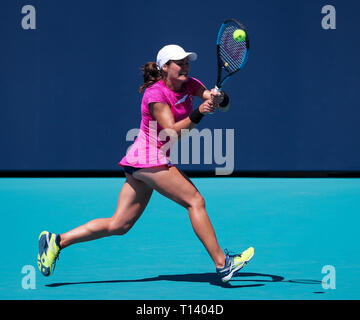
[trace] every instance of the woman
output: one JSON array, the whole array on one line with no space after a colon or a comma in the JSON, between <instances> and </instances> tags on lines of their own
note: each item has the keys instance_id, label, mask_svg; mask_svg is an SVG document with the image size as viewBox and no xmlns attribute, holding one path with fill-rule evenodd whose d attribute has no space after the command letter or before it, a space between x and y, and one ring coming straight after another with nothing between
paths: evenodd
<instances>
[{"instance_id":1,"label":"woman","mask_svg":"<svg viewBox=\"0 0 360 320\"><path fill-rule=\"evenodd\" d=\"M43 275L48 276L53 272L57 258L61 250L73 244L114 235L122 235L129 231L141 215L148 203L154 190L184 207L188 212L194 231L203 244L215 265L217 273L223 282L229 281L235 272L242 268L253 256L255 250L251 247L240 254L234 255L224 254L219 245L213 228L206 211L204 199L189 179L168 160L167 153L164 147L166 140L164 136L171 139L175 136L181 139L182 129L190 130L198 124L204 115L214 112L216 107L226 107L229 101L227 95L214 89L210 91L206 89L202 83L194 78L189 77L189 62L197 59L196 53L186 52L179 45L169 45L164 47L158 52L157 61L148 63L143 66L144 82L139 91L144 92L141 108L142 119L139 135L119 164L124 167L126 179L119 196L117 208L114 214L111 218L96 219L63 234L56 234L45 231L40 234L39 245L38 266ZM193 96L200 97L204 101L197 109L193 110L192 101Z\"/></svg>"}]
</instances>

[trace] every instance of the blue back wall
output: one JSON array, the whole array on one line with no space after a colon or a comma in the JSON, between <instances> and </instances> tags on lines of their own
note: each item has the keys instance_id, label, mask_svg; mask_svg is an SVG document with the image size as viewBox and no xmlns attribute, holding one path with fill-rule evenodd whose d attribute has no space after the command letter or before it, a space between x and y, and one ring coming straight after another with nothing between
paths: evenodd
<instances>
[{"instance_id":1,"label":"blue back wall","mask_svg":"<svg viewBox=\"0 0 360 320\"><path fill-rule=\"evenodd\" d=\"M24 1L2 0L0 6L0 42L0 170L120 170L117 164L130 144L124 139L128 130L139 127L141 95L137 91L142 82L141 65L148 61L154 61L158 50L166 44L176 43L188 50L198 52L199 59L191 64L191 75L199 79L209 88L214 86L216 78L216 57L215 42L218 29L223 20L232 17L239 19L247 26L251 41L251 51L247 65L224 86L232 101L230 112L206 116L197 128L235 129L235 170L244 171L291 170L360 170L360 141L359 111L360 39L357 33L359 23L360 1L282 0L229 0L211 1L178 2L161 0L143 1L28 0ZM322 15L321 10L326 3L336 7L336 30L324 30L321 25ZM29 4L36 8L36 30L25 30L21 27L22 7ZM188 170L212 170L216 165L179 166Z\"/></svg>"}]
</instances>

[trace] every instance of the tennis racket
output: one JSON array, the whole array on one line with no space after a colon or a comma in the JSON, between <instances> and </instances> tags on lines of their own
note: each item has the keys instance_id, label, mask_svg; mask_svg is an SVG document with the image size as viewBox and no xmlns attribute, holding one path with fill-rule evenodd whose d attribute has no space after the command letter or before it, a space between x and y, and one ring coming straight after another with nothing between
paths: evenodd
<instances>
[{"instance_id":1,"label":"tennis racket","mask_svg":"<svg viewBox=\"0 0 360 320\"><path fill-rule=\"evenodd\" d=\"M218 33L217 42L217 56L218 66L217 81L216 88L221 89L225 82L245 65L249 53L250 45L249 36L246 29L244 25L238 21L234 19L229 19L222 24ZM245 32L246 36L243 41L236 41L233 36L236 30L241 30Z\"/></svg>"},{"instance_id":2,"label":"tennis racket","mask_svg":"<svg viewBox=\"0 0 360 320\"><path fill-rule=\"evenodd\" d=\"M249 53L250 45L249 36L245 27L243 24L235 19L229 19L224 21L219 30L217 38L217 59L218 65L216 90L220 91L226 81L245 65ZM234 39L234 33L236 30L240 30L244 31L246 36L243 41L238 41Z\"/></svg>"}]
</instances>

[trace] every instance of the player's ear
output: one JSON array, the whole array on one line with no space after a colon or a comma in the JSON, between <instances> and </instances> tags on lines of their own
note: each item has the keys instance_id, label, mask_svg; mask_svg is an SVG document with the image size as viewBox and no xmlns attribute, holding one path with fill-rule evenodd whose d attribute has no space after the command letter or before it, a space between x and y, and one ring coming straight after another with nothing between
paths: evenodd
<instances>
[{"instance_id":1,"label":"player's ear","mask_svg":"<svg viewBox=\"0 0 360 320\"><path fill-rule=\"evenodd\" d=\"M170 65L172 62L171 60L169 61L162 66L162 70L164 74L165 72L165 75L168 71L168 69Z\"/></svg>"},{"instance_id":2,"label":"player's ear","mask_svg":"<svg viewBox=\"0 0 360 320\"><path fill-rule=\"evenodd\" d=\"M168 71L168 65L166 64L165 63L162 67L162 71L165 73L169 72Z\"/></svg>"}]
</instances>

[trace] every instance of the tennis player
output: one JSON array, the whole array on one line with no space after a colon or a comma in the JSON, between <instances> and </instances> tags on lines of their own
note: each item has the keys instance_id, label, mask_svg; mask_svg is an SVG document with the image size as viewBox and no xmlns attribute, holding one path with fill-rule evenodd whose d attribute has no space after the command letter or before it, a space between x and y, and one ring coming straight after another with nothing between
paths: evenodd
<instances>
[{"instance_id":1,"label":"tennis player","mask_svg":"<svg viewBox=\"0 0 360 320\"><path fill-rule=\"evenodd\" d=\"M139 134L123 159L118 163L125 169L126 179L119 196L116 211L112 217L96 219L63 234L57 234L44 231L40 234L39 239L38 267L43 275L48 276L53 273L57 259L61 250L76 243L93 240L114 235L123 235L129 231L142 214L148 203L154 190L184 207L188 212L193 229L215 264L217 274L223 282L229 281L234 274L248 263L254 254L252 246L240 254L230 255L226 250L225 254L220 247L214 230L205 208L205 200L191 181L176 167L172 165L163 146L168 142L160 135L181 138L183 128L190 130L196 126L206 114L213 113L217 107L225 107L230 103L227 95L214 89L209 90L198 80L189 76L189 61L197 60L197 54L193 52L187 52L181 47L177 45L166 45L158 53L156 62L148 62L142 67L144 79L144 83L139 90L143 93L141 108L141 122ZM193 96L199 97L203 101L198 108L193 110ZM152 131L155 123L156 134Z\"/></svg>"}]
</instances>

